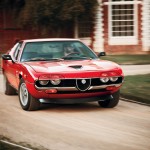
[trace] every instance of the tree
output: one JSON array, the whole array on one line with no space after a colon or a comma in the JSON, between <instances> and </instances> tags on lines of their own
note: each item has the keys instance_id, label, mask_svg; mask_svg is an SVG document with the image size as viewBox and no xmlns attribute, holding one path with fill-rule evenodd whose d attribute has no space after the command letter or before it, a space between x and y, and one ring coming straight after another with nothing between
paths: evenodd
<instances>
[{"instance_id":1,"label":"tree","mask_svg":"<svg viewBox=\"0 0 150 150\"><path fill-rule=\"evenodd\" d=\"M49 30L51 30L55 31L55 35L59 35L60 32L62 28L70 24L74 24L75 19L79 20L79 18L82 19L86 19L93 20L93 18L95 11L96 6L98 5L97 0L37 0L4 0L5 2L5 6L11 5L11 7L13 11L14 17L16 21L20 26L20 27L24 27L29 26L36 30L39 29L45 34L49 32Z\"/></svg>"}]
</instances>

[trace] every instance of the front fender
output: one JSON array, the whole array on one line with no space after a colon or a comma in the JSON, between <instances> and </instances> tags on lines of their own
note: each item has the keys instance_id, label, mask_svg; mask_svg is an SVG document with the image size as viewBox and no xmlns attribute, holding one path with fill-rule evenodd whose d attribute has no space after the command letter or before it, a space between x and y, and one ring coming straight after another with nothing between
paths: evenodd
<instances>
[{"instance_id":1,"label":"front fender","mask_svg":"<svg viewBox=\"0 0 150 150\"><path fill-rule=\"evenodd\" d=\"M20 78L21 79L22 77L25 82L34 83L35 81L36 80L37 80L39 76L29 65L23 65L25 64L21 65L21 66L18 72L18 78Z\"/></svg>"}]
</instances>

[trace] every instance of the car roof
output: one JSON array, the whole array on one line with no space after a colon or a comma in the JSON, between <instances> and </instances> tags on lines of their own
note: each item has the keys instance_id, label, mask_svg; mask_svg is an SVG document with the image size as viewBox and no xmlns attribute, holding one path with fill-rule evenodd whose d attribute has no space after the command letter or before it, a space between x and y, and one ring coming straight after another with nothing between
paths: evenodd
<instances>
[{"instance_id":1,"label":"car roof","mask_svg":"<svg viewBox=\"0 0 150 150\"><path fill-rule=\"evenodd\" d=\"M40 39L30 39L22 40L20 41L27 42L39 42L52 41L81 41L79 39L67 38L44 38Z\"/></svg>"}]
</instances>

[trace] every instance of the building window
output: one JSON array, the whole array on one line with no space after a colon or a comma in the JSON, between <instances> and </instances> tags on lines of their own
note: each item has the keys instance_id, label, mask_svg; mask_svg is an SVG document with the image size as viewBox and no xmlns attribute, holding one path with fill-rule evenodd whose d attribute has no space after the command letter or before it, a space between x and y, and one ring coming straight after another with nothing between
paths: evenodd
<instances>
[{"instance_id":1,"label":"building window","mask_svg":"<svg viewBox=\"0 0 150 150\"><path fill-rule=\"evenodd\" d=\"M80 38L84 38L91 37L92 26L92 22L88 21L80 21L79 24L78 28L79 26L78 31L79 29L79 36Z\"/></svg>"},{"instance_id":2,"label":"building window","mask_svg":"<svg viewBox=\"0 0 150 150\"><path fill-rule=\"evenodd\" d=\"M112 13L111 20L112 36L134 36L134 25L135 27L134 20L134 8L133 4L127 4L125 5L112 5Z\"/></svg>"},{"instance_id":3,"label":"building window","mask_svg":"<svg viewBox=\"0 0 150 150\"><path fill-rule=\"evenodd\" d=\"M119 45L126 44L137 44L137 5L135 0L109 0L109 3L110 1L108 8L109 6L109 43L112 44L121 44Z\"/></svg>"}]
</instances>

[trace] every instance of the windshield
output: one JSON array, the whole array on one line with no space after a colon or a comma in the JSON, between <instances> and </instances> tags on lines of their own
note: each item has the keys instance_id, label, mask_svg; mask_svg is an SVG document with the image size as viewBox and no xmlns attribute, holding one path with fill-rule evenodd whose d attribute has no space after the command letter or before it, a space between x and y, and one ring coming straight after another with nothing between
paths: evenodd
<instances>
[{"instance_id":1,"label":"windshield","mask_svg":"<svg viewBox=\"0 0 150 150\"><path fill-rule=\"evenodd\" d=\"M48 41L44 42L27 42L25 46L21 57L21 61L51 61L70 60L77 60L92 59L96 59L98 58L95 53L94 53L86 46L81 42L77 41Z\"/></svg>"}]
</instances>

